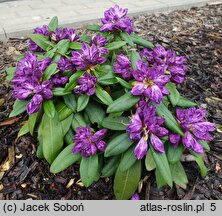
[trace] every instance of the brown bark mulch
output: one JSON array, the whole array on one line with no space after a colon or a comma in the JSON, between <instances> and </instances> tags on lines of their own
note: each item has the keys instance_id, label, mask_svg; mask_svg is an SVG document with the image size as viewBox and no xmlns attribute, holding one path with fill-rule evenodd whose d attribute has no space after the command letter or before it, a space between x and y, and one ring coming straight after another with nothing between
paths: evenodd
<instances>
[{"instance_id":1,"label":"brown bark mulch","mask_svg":"<svg viewBox=\"0 0 222 216\"><path fill-rule=\"evenodd\" d=\"M189 184L185 190L175 185L171 190L168 186L158 190L155 181L154 173L144 172L144 179L142 191L140 195L142 199L222 199L222 90L222 4L218 5L205 6L200 8L192 8L188 10L148 15L143 15L134 17L135 23L135 30L146 39L162 45L168 49L172 48L182 55L185 55L188 59L188 65L187 82L183 85L179 87L182 94L193 100L208 111L208 120L214 122L218 128L214 133L214 140L210 143L211 151L205 155L205 162L208 168L208 174L206 178L202 179L198 173L198 168L195 162L189 162L183 163L188 174ZM19 54L24 53L27 48L27 39L19 39L15 38L9 40L6 44L0 43L0 152L0 199L81 199L115 199L112 188L113 178L102 179L95 183L90 188L85 188L79 180L78 165L75 165L56 175L50 174L48 165L44 160L40 160L35 156L37 143L36 137L32 137L27 135L17 140L16 137L20 127L27 119L25 115L7 121L10 112L12 108L13 102L8 84L5 80L5 69L11 66L15 66L16 58Z\"/></svg>"}]
</instances>

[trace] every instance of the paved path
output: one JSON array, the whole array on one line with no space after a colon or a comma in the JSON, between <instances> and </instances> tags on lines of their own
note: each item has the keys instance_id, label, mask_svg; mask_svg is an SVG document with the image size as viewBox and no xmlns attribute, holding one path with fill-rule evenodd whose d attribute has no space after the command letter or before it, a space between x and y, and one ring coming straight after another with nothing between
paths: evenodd
<instances>
[{"instance_id":1,"label":"paved path","mask_svg":"<svg viewBox=\"0 0 222 216\"><path fill-rule=\"evenodd\" d=\"M79 27L84 22L92 22L103 16L103 11L118 3L120 6L129 8L129 14L133 15L145 12L159 12L177 9L184 9L189 7L206 5L207 3L218 2L222 2L222 0L148 0L26 0L8 1L6 0L0 3L0 40L6 40L10 37L16 37L25 36L32 31L34 27L43 25L48 23L50 18L58 15L60 24L67 26Z\"/></svg>"}]
</instances>

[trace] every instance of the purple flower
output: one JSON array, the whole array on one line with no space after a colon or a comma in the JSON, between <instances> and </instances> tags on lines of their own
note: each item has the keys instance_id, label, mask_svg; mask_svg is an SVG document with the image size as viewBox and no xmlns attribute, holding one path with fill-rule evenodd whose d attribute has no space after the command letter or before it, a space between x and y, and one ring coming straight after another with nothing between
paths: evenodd
<instances>
[{"instance_id":1,"label":"purple flower","mask_svg":"<svg viewBox=\"0 0 222 216\"><path fill-rule=\"evenodd\" d=\"M64 28L63 30L66 34L66 38L70 40L72 42L78 42L79 40L79 36L77 34L75 29L69 28Z\"/></svg>"},{"instance_id":2,"label":"purple flower","mask_svg":"<svg viewBox=\"0 0 222 216\"><path fill-rule=\"evenodd\" d=\"M133 75L136 81L136 82L132 83L134 84L133 90L132 88L131 93L134 95L143 95L145 96L152 101L156 103L161 103L162 99L165 94L169 94L168 90L165 88L165 84L170 81L170 80L169 76L165 75L164 76L163 70L159 67L155 65L151 68L148 68L148 64L147 63L140 60L137 60L137 70L133 71Z\"/></svg>"},{"instance_id":3,"label":"purple flower","mask_svg":"<svg viewBox=\"0 0 222 216\"><path fill-rule=\"evenodd\" d=\"M28 103L26 108L27 112L29 115L33 113L38 111L40 108L41 104L43 100L43 97L39 94L35 94L29 103Z\"/></svg>"},{"instance_id":4,"label":"purple flower","mask_svg":"<svg viewBox=\"0 0 222 216\"><path fill-rule=\"evenodd\" d=\"M98 131L94 134L92 134L92 131L90 127L88 126L84 126L86 127L78 127L76 130L76 135L74 135L73 139L75 143L74 148L73 146L72 152L75 154L81 153L82 157L89 157L96 154L97 150L104 151L105 151L106 145L106 143L105 142L101 140L106 134L107 133L107 129L103 129Z\"/></svg>"},{"instance_id":5,"label":"purple flower","mask_svg":"<svg viewBox=\"0 0 222 216\"><path fill-rule=\"evenodd\" d=\"M41 26L43 27L39 27L35 28L33 33L36 34L44 35L45 36L50 37L50 33L48 29L48 26L46 25ZM31 51L37 52L41 52L43 51L35 42L30 39L29 42L29 47Z\"/></svg>"},{"instance_id":6,"label":"purple flower","mask_svg":"<svg viewBox=\"0 0 222 216\"><path fill-rule=\"evenodd\" d=\"M75 67L74 66L71 62L70 59L63 57L62 56L58 62L58 67L61 72L69 71L69 70L74 72L75 71Z\"/></svg>"},{"instance_id":7,"label":"purple flower","mask_svg":"<svg viewBox=\"0 0 222 216\"><path fill-rule=\"evenodd\" d=\"M77 81L79 85L78 85L74 88L74 92L77 94L86 94L90 96L91 95L95 94L95 85L97 80L96 77L91 75L87 72L85 72L83 76L83 77L78 78Z\"/></svg>"},{"instance_id":8,"label":"purple flower","mask_svg":"<svg viewBox=\"0 0 222 216\"><path fill-rule=\"evenodd\" d=\"M85 43L83 43L82 46L82 48L80 52L76 51L73 51L72 54L71 61L77 68L81 70L86 69L93 69L97 65L103 64L106 60L106 58L98 47L95 45L90 46Z\"/></svg>"},{"instance_id":9,"label":"purple flower","mask_svg":"<svg viewBox=\"0 0 222 216\"><path fill-rule=\"evenodd\" d=\"M53 85L53 87L62 87L68 82L69 78L67 76L63 76L62 73L58 72L59 73L54 74L50 79Z\"/></svg>"},{"instance_id":10,"label":"purple flower","mask_svg":"<svg viewBox=\"0 0 222 216\"><path fill-rule=\"evenodd\" d=\"M108 49L103 46L105 46L107 41L106 38L106 37L99 35L95 35L94 37L93 35L90 45L93 45L94 44L99 50L101 54L105 54L108 53Z\"/></svg>"},{"instance_id":11,"label":"purple flower","mask_svg":"<svg viewBox=\"0 0 222 216\"><path fill-rule=\"evenodd\" d=\"M136 192L132 195L131 200L139 200L140 199L138 193L136 193Z\"/></svg>"},{"instance_id":12,"label":"purple flower","mask_svg":"<svg viewBox=\"0 0 222 216\"><path fill-rule=\"evenodd\" d=\"M195 139L205 140L209 140L208 141L213 139L212 135L208 132L214 131L216 126L212 123L205 121L206 110L198 108L190 108L188 109L177 109L176 112L176 116L179 122L182 129L185 133L184 137L182 137L182 142L185 147L190 149L197 153L203 153L203 149L202 145ZM170 142L176 147L181 139L180 135L172 134L168 137L170 138Z\"/></svg>"},{"instance_id":13,"label":"purple flower","mask_svg":"<svg viewBox=\"0 0 222 216\"><path fill-rule=\"evenodd\" d=\"M64 39L68 39L72 42L76 42L79 41L79 36L77 36L76 31L74 29L70 28L68 28L58 29L60 28L56 29L53 33L51 37L52 40L58 43L60 41Z\"/></svg>"},{"instance_id":14,"label":"purple flower","mask_svg":"<svg viewBox=\"0 0 222 216\"><path fill-rule=\"evenodd\" d=\"M125 9L121 8L117 5L114 5L116 6L110 8L110 9L105 11L104 16L105 17L101 19L101 21L103 24L101 28L99 29L103 32L110 31L125 31L129 34L131 34L133 31L133 24L131 19L127 17L126 17L128 10L129 9Z\"/></svg>"},{"instance_id":15,"label":"purple flower","mask_svg":"<svg viewBox=\"0 0 222 216\"><path fill-rule=\"evenodd\" d=\"M113 63L114 67L114 71L118 74L119 74L125 79L129 80L131 78L133 71L131 63L127 56L123 55L117 55L116 59L117 61Z\"/></svg>"},{"instance_id":16,"label":"purple flower","mask_svg":"<svg viewBox=\"0 0 222 216\"><path fill-rule=\"evenodd\" d=\"M143 104L144 105L138 107L135 114L131 117L131 120L129 125L126 130L130 135L130 139L133 141L140 140L135 148L134 153L137 159L139 160L143 158L147 152L148 150L148 142L147 144L148 139L153 148L160 153L164 153L164 146L163 142L159 139L159 137L163 137L167 135L168 134L168 130L161 126L164 122L164 118L155 116L156 109L154 105L145 104L140 102L139 104Z\"/></svg>"}]
</instances>

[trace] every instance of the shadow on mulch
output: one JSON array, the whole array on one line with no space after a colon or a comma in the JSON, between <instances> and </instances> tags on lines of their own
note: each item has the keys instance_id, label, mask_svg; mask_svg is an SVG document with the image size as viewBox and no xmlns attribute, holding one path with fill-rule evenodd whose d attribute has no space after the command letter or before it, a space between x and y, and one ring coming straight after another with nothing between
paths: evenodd
<instances>
[{"instance_id":1,"label":"shadow on mulch","mask_svg":"<svg viewBox=\"0 0 222 216\"><path fill-rule=\"evenodd\" d=\"M205 155L205 162L208 168L208 176L203 180L198 174L198 168L194 162L189 162L183 163L189 179L189 184L185 190L175 185L171 190L168 186L158 190L155 182L154 173L144 171L143 178L148 177L148 180L144 181L142 191L140 195L142 199L222 199L222 114L222 19L221 15L222 11L222 4L186 10L174 12L148 15L142 15L134 18L135 22L135 31L146 39L162 45L168 49L172 48L182 55L185 55L188 59L188 65L187 82L183 85L179 87L182 94L198 103L202 107L207 109L208 113L208 120L214 122L217 126L217 130L214 134L214 140L210 143L211 151ZM112 188L113 178L102 179L88 188L83 187L79 181L78 165L75 165L56 175L50 174L48 165L44 160L40 160L35 156L37 143L36 138L28 135L16 140L17 133L22 124L28 117L24 115L14 121L9 121L7 125L0 126L0 199L99 199L115 199ZM27 39L15 39L8 40L7 44L0 43L0 90L0 122L5 122L12 108L13 102L8 84L5 80L6 73L3 71L10 66L15 66L17 56L25 51L27 47Z\"/></svg>"}]
</instances>

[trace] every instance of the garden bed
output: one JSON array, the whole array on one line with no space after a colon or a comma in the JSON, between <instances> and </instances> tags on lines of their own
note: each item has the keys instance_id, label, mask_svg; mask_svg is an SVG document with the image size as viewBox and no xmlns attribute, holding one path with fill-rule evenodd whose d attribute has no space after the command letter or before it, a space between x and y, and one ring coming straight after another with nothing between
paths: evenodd
<instances>
[{"instance_id":1,"label":"garden bed","mask_svg":"<svg viewBox=\"0 0 222 216\"><path fill-rule=\"evenodd\" d=\"M182 94L198 103L201 107L206 108L208 112L208 120L215 123L218 129L214 133L214 140L210 143L211 151L205 155L205 162L209 170L207 177L203 180L198 174L198 168L195 162L184 162L183 164L188 175L189 183L186 190L179 187L157 189L153 172L144 172L142 177L143 181L142 191L140 194L140 199L222 199L222 114L222 20L221 16L222 10L221 4L187 10L161 14L143 15L134 18L134 24L136 33L148 40L163 45L168 49L172 48L180 54L186 56L188 60L188 64L187 82L178 88ZM16 137L21 126L27 118L25 115L10 119L7 118L12 108L13 102L8 84L5 80L5 74L4 70L10 66L14 66L16 62L16 57L27 49L27 39L19 39L15 38L9 40L6 45L0 42L0 72L0 94L0 199L102 199L115 199L112 189L113 179L111 178L102 179L88 188L85 188L81 182L78 171L78 165L75 165L56 175L49 173L49 165L44 160L40 160L35 156L37 143L36 139L28 135L17 140Z\"/></svg>"}]
</instances>

